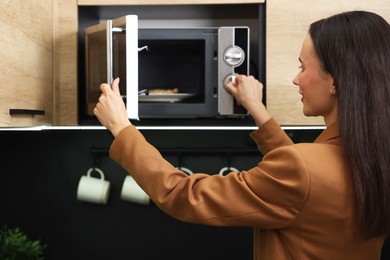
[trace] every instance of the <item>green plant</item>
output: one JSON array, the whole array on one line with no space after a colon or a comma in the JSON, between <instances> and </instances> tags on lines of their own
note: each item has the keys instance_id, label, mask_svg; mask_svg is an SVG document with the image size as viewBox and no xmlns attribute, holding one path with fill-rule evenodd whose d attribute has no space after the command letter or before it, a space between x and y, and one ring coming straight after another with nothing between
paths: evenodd
<instances>
[{"instance_id":1,"label":"green plant","mask_svg":"<svg viewBox=\"0 0 390 260\"><path fill-rule=\"evenodd\" d=\"M12 229L5 226L0 230L0 260L44 260L44 250L48 245L42 245L40 240L32 240L27 237L19 228L14 228Z\"/></svg>"}]
</instances>

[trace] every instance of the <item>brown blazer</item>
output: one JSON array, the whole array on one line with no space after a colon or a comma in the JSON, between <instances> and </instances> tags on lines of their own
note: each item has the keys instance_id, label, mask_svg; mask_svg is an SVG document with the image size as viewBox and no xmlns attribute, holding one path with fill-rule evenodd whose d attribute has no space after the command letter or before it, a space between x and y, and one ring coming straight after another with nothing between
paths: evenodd
<instances>
[{"instance_id":1,"label":"brown blazer","mask_svg":"<svg viewBox=\"0 0 390 260\"><path fill-rule=\"evenodd\" d=\"M341 150L337 124L330 125L312 144L294 144L272 118L251 135L264 155L262 161L255 167L246 171L234 172L224 176L199 173L188 176L165 160L157 150L147 142L140 132L132 125L121 131L114 141L110 149L110 156L131 174L157 205L168 214L180 220L193 223L217 226L237 226L254 228L254 260L270 259L274 260L295 259L370 259L380 259L381 248L384 241L383 237L367 240L360 239L354 221L352 189L347 165Z\"/></svg>"}]
</instances>

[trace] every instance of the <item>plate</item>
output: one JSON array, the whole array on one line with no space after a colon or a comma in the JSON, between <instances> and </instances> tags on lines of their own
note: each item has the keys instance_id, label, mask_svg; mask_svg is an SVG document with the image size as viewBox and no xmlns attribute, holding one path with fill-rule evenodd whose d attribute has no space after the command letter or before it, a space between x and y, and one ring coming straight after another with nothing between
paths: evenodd
<instances>
[{"instance_id":1,"label":"plate","mask_svg":"<svg viewBox=\"0 0 390 260\"><path fill-rule=\"evenodd\" d=\"M195 95L190 93L186 93L166 94L152 94L152 93L148 95L141 95L138 97L139 101L146 102L176 102L181 101L184 99L194 96Z\"/></svg>"}]
</instances>

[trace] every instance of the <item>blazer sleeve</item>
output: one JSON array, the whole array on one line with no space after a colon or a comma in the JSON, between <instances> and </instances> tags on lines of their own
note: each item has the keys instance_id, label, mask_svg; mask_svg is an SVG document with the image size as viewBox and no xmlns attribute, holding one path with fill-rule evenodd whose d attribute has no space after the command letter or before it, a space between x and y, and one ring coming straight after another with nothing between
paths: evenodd
<instances>
[{"instance_id":1,"label":"blazer sleeve","mask_svg":"<svg viewBox=\"0 0 390 260\"><path fill-rule=\"evenodd\" d=\"M257 130L251 133L251 137L256 143L259 150L265 155L270 151L279 147L293 144L293 142L281 128L279 124L272 118L266 122Z\"/></svg>"},{"instance_id":2,"label":"blazer sleeve","mask_svg":"<svg viewBox=\"0 0 390 260\"><path fill-rule=\"evenodd\" d=\"M286 146L268 153L257 166L247 171L237 172L232 172L225 176L221 176L217 174L211 175L200 173L189 176L177 169L162 157L160 153L152 145L148 143L140 132L133 126L128 126L118 134L110 149L110 157L127 170L150 197L156 205L168 214L180 220L192 223L220 226L240 226L270 228L275 228L287 226L293 221L303 206L309 191L309 176L305 162L300 153L292 147Z\"/></svg>"}]
</instances>

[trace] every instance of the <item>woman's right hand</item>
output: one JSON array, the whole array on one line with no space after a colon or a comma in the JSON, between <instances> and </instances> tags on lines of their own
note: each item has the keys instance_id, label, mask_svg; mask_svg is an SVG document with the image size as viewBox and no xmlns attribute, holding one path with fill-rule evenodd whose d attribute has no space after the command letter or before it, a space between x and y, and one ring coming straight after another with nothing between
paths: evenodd
<instances>
[{"instance_id":1,"label":"woman's right hand","mask_svg":"<svg viewBox=\"0 0 390 260\"><path fill-rule=\"evenodd\" d=\"M120 94L119 85L119 78L116 78L113 82L111 87L106 83L101 84L100 88L102 92L98 102L94 109L94 113L100 122L116 137L120 131L129 125L132 125L128 119L126 108L124 103Z\"/></svg>"},{"instance_id":2,"label":"woman's right hand","mask_svg":"<svg viewBox=\"0 0 390 260\"><path fill-rule=\"evenodd\" d=\"M235 83L230 82L226 84L226 90L235 97L237 103L243 106L251 115L254 119L256 123L259 127L271 118L262 101L263 95L263 84L256 80L253 76L237 75L235 79Z\"/></svg>"}]
</instances>

